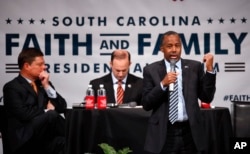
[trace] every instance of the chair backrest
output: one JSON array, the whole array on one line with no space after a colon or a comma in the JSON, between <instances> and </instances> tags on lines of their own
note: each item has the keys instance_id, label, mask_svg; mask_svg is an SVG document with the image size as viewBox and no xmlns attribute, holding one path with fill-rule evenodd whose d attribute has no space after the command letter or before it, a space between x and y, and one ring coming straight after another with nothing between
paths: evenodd
<instances>
[{"instance_id":1,"label":"chair backrest","mask_svg":"<svg viewBox=\"0 0 250 154\"><path fill-rule=\"evenodd\" d=\"M249 125L250 119L249 115L250 109L250 102L238 101L232 101L231 107L232 111L232 118L234 134L235 137L244 138L249 138L250 136L250 123Z\"/></svg>"},{"instance_id":2,"label":"chair backrest","mask_svg":"<svg viewBox=\"0 0 250 154\"><path fill-rule=\"evenodd\" d=\"M0 132L2 132L3 127L4 113L3 114L4 110L4 106L2 105L0 105Z\"/></svg>"},{"instance_id":3,"label":"chair backrest","mask_svg":"<svg viewBox=\"0 0 250 154\"><path fill-rule=\"evenodd\" d=\"M2 105L0 105L0 130L2 137L3 153L4 154L10 154L10 148L8 144L7 138L6 134L7 136L7 120L5 107Z\"/></svg>"}]
</instances>

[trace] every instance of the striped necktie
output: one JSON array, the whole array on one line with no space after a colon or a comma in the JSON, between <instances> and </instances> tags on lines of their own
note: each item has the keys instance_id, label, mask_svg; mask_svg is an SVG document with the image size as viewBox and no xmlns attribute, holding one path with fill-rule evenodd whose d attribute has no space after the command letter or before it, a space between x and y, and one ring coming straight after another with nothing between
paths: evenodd
<instances>
[{"instance_id":1,"label":"striped necktie","mask_svg":"<svg viewBox=\"0 0 250 154\"><path fill-rule=\"evenodd\" d=\"M118 104L122 104L123 102L124 91L122 87L122 81L118 81L117 94L117 102Z\"/></svg>"},{"instance_id":2,"label":"striped necktie","mask_svg":"<svg viewBox=\"0 0 250 154\"><path fill-rule=\"evenodd\" d=\"M174 82L174 87L173 91L170 92L170 96L169 103L170 101L169 110L169 120L173 125L174 121L175 123L178 117L178 84L177 79L175 83Z\"/></svg>"}]
</instances>

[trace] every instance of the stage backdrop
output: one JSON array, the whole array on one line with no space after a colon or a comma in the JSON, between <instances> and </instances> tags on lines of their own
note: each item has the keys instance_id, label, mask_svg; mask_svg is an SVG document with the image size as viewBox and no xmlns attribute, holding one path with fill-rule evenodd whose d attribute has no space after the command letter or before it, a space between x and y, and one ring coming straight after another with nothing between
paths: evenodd
<instances>
[{"instance_id":1,"label":"stage backdrop","mask_svg":"<svg viewBox=\"0 0 250 154\"><path fill-rule=\"evenodd\" d=\"M215 55L214 64L214 68L217 72L216 95L211 105L230 107L231 100L250 101L249 71L250 63L250 35L249 37L250 25L250 4L249 0L242 0L238 1L232 0L198 0L103 0L45 0L41 1L19 0L0 1L0 87L18 75L17 56L22 49L28 47L35 47L39 48L44 52L50 78L54 84L57 91L65 97L70 107L74 103L82 102L85 95L85 91L90 80L101 76L109 72L110 53L114 50L118 48L126 49L131 52L132 58L132 64L130 72L138 76L142 77L142 71L144 66L155 61L161 60L163 56L159 50L159 46L158 42L161 34L169 30L173 30L181 33L181 38L183 42L183 50L182 54L183 58L193 59L201 61L204 54L210 52ZM0 101L3 102L3 95L1 90L0 95Z\"/></svg>"}]
</instances>

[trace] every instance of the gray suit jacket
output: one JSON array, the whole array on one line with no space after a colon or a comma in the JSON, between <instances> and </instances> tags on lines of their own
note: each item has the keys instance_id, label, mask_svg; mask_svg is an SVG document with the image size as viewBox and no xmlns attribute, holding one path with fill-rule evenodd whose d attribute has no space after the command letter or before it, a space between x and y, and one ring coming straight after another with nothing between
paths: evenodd
<instances>
[{"instance_id":1,"label":"gray suit jacket","mask_svg":"<svg viewBox=\"0 0 250 154\"><path fill-rule=\"evenodd\" d=\"M160 83L164 77L166 73L166 67L163 59L160 61L156 62L149 65L144 68L143 77L143 85L142 104L144 109L148 111L152 109L152 114L149 120L147 133L145 145L145 150L155 153L159 153L162 149L165 143L166 139L167 128L169 107L169 93L168 89L165 91L162 90ZM184 96L186 109L192 133L193 138L196 146L200 151L205 150L206 146L205 140L203 132L203 120L201 116L200 109L198 102L198 99L205 102L211 102L213 99L215 91L215 87L216 75L209 73L204 73L202 64L196 61L184 59L181 59L182 64L183 94Z\"/></svg>"},{"instance_id":2,"label":"gray suit jacket","mask_svg":"<svg viewBox=\"0 0 250 154\"><path fill-rule=\"evenodd\" d=\"M127 80L126 82L126 86L124 94L123 102L126 103L132 102L134 101L139 105L141 104L142 88L142 79L131 74L128 74ZM107 94L107 103L116 103L115 98L113 84L111 73L108 74L102 77L95 79L89 82L92 84L92 85L96 95L100 84L103 84Z\"/></svg>"}]
</instances>

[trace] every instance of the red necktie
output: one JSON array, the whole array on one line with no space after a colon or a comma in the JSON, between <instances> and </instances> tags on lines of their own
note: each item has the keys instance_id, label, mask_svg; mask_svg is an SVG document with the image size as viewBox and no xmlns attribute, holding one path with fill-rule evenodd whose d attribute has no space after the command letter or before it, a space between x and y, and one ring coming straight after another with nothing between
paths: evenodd
<instances>
[{"instance_id":1,"label":"red necktie","mask_svg":"<svg viewBox=\"0 0 250 154\"><path fill-rule=\"evenodd\" d=\"M123 102L124 91L122 87L122 81L118 81L117 95L117 102L118 104L122 104Z\"/></svg>"}]
</instances>

